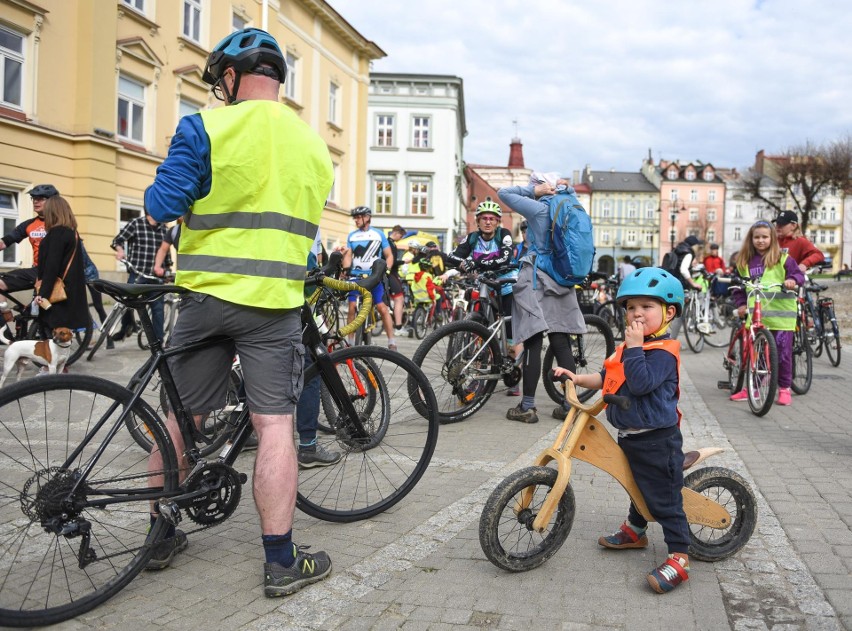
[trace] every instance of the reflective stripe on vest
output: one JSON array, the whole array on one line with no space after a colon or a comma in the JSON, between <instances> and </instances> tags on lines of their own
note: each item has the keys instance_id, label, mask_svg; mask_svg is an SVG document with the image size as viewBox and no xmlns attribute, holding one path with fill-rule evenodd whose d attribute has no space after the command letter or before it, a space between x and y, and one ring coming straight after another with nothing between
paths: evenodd
<instances>
[{"instance_id":1,"label":"reflective stripe on vest","mask_svg":"<svg viewBox=\"0 0 852 631\"><path fill-rule=\"evenodd\" d=\"M797 306L797 296L796 292L781 290L775 290L762 293L761 304L761 317L763 325L770 330L795 330ZM785 263L789 254L784 251L778 264L765 270L760 279L761 283L765 285L783 284L786 279ZM754 304L754 296L748 298L748 311L747 326L751 324L751 315ZM749 270L745 268L738 267L738 271L741 276L748 278Z\"/></svg>"},{"instance_id":2,"label":"reflective stripe on vest","mask_svg":"<svg viewBox=\"0 0 852 631\"><path fill-rule=\"evenodd\" d=\"M605 379L602 388L602 394L616 394L626 380L622 356L627 344L623 343L617 347L615 352L604 361ZM678 377L680 373L680 342L672 339L654 340L643 343L642 347L644 352L657 349L665 350L676 358ZM682 414L678 407L678 427L680 424ZM679 379L676 391L676 396L679 401Z\"/></svg>"},{"instance_id":3,"label":"reflective stripe on vest","mask_svg":"<svg viewBox=\"0 0 852 631\"><path fill-rule=\"evenodd\" d=\"M182 232L178 260L177 284L234 303L269 309L287 309L300 306L304 301L303 290L307 256L313 244L322 211L333 180L333 169L327 147L323 140L287 107L274 101L257 100L200 112L210 143L211 167L211 189L207 196L195 202L187 216Z\"/></svg>"}]
</instances>

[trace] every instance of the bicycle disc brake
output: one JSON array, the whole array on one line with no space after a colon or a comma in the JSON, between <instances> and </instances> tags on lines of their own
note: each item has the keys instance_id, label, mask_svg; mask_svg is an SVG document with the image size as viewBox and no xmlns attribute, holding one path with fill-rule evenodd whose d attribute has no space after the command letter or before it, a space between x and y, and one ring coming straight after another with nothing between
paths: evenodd
<instances>
[{"instance_id":1,"label":"bicycle disc brake","mask_svg":"<svg viewBox=\"0 0 852 631\"><path fill-rule=\"evenodd\" d=\"M184 483L187 493L202 491L198 496L188 500L184 507L190 519L201 525L212 525L222 522L232 514L239 504L241 497L241 489L248 477L244 474L238 472L228 465L213 462L206 464L203 468L192 474Z\"/></svg>"}]
</instances>

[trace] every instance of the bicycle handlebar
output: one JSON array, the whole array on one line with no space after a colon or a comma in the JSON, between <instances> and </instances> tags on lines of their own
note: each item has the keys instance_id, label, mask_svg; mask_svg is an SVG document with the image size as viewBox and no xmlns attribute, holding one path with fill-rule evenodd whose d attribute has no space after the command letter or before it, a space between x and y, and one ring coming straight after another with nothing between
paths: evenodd
<instances>
[{"instance_id":1,"label":"bicycle handlebar","mask_svg":"<svg viewBox=\"0 0 852 631\"><path fill-rule=\"evenodd\" d=\"M335 252L330 255L328 264L324 267L313 272L306 280L306 284L315 284L320 283L325 287L334 291L344 292L357 291L361 294L362 300L361 307L352 322L340 328L338 333L339 337L345 337L353 333L364 324L373 305L371 290L381 282L387 268L386 261L378 258L373 264L370 275L357 281L351 280L339 280L330 276L338 271L342 256L339 252ZM320 293L318 289L308 300L309 304L315 304Z\"/></svg>"},{"instance_id":2,"label":"bicycle handlebar","mask_svg":"<svg viewBox=\"0 0 852 631\"><path fill-rule=\"evenodd\" d=\"M137 275L137 278L143 278L147 280L155 281L160 284L165 284L165 277L160 277L153 275L143 273L134 266L126 259L120 259L119 262L123 263L129 273L133 273Z\"/></svg>"}]
</instances>

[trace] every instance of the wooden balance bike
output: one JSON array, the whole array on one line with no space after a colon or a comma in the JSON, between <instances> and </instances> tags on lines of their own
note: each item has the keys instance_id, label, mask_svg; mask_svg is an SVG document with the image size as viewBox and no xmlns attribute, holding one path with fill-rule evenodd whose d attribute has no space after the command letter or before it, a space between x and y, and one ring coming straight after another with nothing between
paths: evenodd
<instances>
[{"instance_id":1,"label":"wooden balance bike","mask_svg":"<svg viewBox=\"0 0 852 631\"><path fill-rule=\"evenodd\" d=\"M623 452L597 416L607 404L629 406L629 399L615 395L606 395L585 406L578 401L573 382L566 381L566 400L572 406L553 445L540 453L533 465L511 474L494 489L483 509L479 526L480 544L487 558L498 567L513 572L526 571L541 565L557 552L569 535L575 515L575 498L570 482L572 458L586 462L609 474L621 484L640 513L649 521L655 521L635 481ZM719 467L706 467L694 471L684 477L683 504L690 526L690 557L705 561L718 561L736 553L747 543L755 528L757 517L756 499L748 483L734 471ZM684 470L689 469L723 450L719 448L705 448L685 453ZM558 468L545 466L554 461Z\"/></svg>"}]
</instances>

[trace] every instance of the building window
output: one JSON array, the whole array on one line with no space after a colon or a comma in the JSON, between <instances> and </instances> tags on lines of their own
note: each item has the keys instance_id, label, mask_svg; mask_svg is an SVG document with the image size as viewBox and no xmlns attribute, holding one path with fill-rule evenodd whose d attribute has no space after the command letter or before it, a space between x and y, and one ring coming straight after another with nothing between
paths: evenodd
<instances>
[{"instance_id":1,"label":"building window","mask_svg":"<svg viewBox=\"0 0 852 631\"><path fill-rule=\"evenodd\" d=\"M835 231L831 230L832 231L828 231L828 243L831 245L835 244Z\"/></svg>"},{"instance_id":2,"label":"building window","mask_svg":"<svg viewBox=\"0 0 852 631\"><path fill-rule=\"evenodd\" d=\"M340 173L340 164L333 162L333 182L327 198L327 201L336 203L338 200L339 191Z\"/></svg>"},{"instance_id":3,"label":"building window","mask_svg":"<svg viewBox=\"0 0 852 631\"><path fill-rule=\"evenodd\" d=\"M611 217L612 213L611 203L608 199L607 201L602 202L601 211L601 216L603 219L607 219Z\"/></svg>"},{"instance_id":4,"label":"building window","mask_svg":"<svg viewBox=\"0 0 852 631\"><path fill-rule=\"evenodd\" d=\"M707 210L707 220L710 222L715 222L716 220L716 208L712 208Z\"/></svg>"},{"instance_id":5,"label":"building window","mask_svg":"<svg viewBox=\"0 0 852 631\"><path fill-rule=\"evenodd\" d=\"M145 0L123 0L123 2L131 7L144 14L145 10Z\"/></svg>"},{"instance_id":6,"label":"building window","mask_svg":"<svg viewBox=\"0 0 852 631\"><path fill-rule=\"evenodd\" d=\"M120 75L118 91L118 136L142 144L144 136L145 86Z\"/></svg>"},{"instance_id":7,"label":"building window","mask_svg":"<svg viewBox=\"0 0 852 631\"><path fill-rule=\"evenodd\" d=\"M328 117L328 121L337 125L338 119L338 104L340 87L332 82L329 85Z\"/></svg>"},{"instance_id":8,"label":"building window","mask_svg":"<svg viewBox=\"0 0 852 631\"><path fill-rule=\"evenodd\" d=\"M685 179L689 181L693 181L696 177L696 172L692 169L687 169L685 173Z\"/></svg>"},{"instance_id":9,"label":"building window","mask_svg":"<svg viewBox=\"0 0 852 631\"><path fill-rule=\"evenodd\" d=\"M245 19L235 12L232 15L232 32L237 32L242 30L247 27L248 23Z\"/></svg>"},{"instance_id":10,"label":"building window","mask_svg":"<svg viewBox=\"0 0 852 631\"><path fill-rule=\"evenodd\" d=\"M678 175L678 170L674 165L667 170L667 176L666 176L669 180L673 180L677 179Z\"/></svg>"},{"instance_id":11,"label":"building window","mask_svg":"<svg viewBox=\"0 0 852 631\"><path fill-rule=\"evenodd\" d=\"M183 9L183 36L196 42L200 42L201 6L201 0L184 0Z\"/></svg>"},{"instance_id":12,"label":"building window","mask_svg":"<svg viewBox=\"0 0 852 631\"><path fill-rule=\"evenodd\" d=\"M17 33L0 27L0 78L2 78L2 94L0 94L0 102L20 108L22 104L22 91L24 54L24 37Z\"/></svg>"},{"instance_id":13,"label":"building window","mask_svg":"<svg viewBox=\"0 0 852 631\"><path fill-rule=\"evenodd\" d=\"M830 212L830 220L832 223L836 223L837 219L837 212L835 207L831 207Z\"/></svg>"},{"instance_id":14,"label":"building window","mask_svg":"<svg viewBox=\"0 0 852 631\"><path fill-rule=\"evenodd\" d=\"M635 230L628 230L626 233L626 242L630 244L634 244L636 241L636 234Z\"/></svg>"},{"instance_id":15,"label":"building window","mask_svg":"<svg viewBox=\"0 0 852 631\"><path fill-rule=\"evenodd\" d=\"M698 209L692 207L689 211L689 221L698 221L699 213L698 214Z\"/></svg>"},{"instance_id":16,"label":"building window","mask_svg":"<svg viewBox=\"0 0 852 631\"><path fill-rule=\"evenodd\" d=\"M733 238L735 242L741 242L742 240L742 231L741 227L735 227L733 233Z\"/></svg>"},{"instance_id":17,"label":"building window","mask_svg":"<svg viewBox=\"0 0 852 631\"><path fill-rule=\"evenodd\" d=\"M430 118L422 116L414 116L412 122L412 148L430 148Z\"/></svg>"},{"instance_id":18,"label":"building window","mask_svg":"<svg viewBox=\"0 0 852 631\"><path fill-rule=\"evenodd\" d=\"M734 218L739 219L743 218L742 217L742 205L740 204L736 204L734 210Z\"/></svg>"},{"instance_id":19,"label":"building window","mask_svg":"<svg viewBox=\"0 0 852 631\"><path fill-rule=\"evenodd\" d=\"M601 234L601 242L604 244L608 244L610 241L610 232L608 231L602 231Z\"/></svg>"},{"instance_id":20,"label":"building window","mask_svg":"<svg viewBox=\"0 0 852 631\"><path fill-rule=\"evenodd\" d=\"M195 103L187 100L181 99L179 103L179 114L178 119L185 117L183 116L191 115L197 113L201 110L202 106Z\"/></svg>"},{"instance_id":21,"label":"building window","mask_svg":"<svg viewBox=\"0 0 852 631\"><path fill-rule=\"evenodd\" d=\"M698 201L698 190L696 189L691 189L690 192L690 201L694 202Z\"/></svg>"},{"instance_id":22,"label":"building window","mask_svg":"<svg viewBox=\"0 0 852 631\"><path fill-rule=\"evenodd\" d=\"M710 242L715 242L716 240L716 234L715 229L709 229L707 232L705 241Z\"/></svg>"},{"instance_id":23,"label":"building window","mask_svg":"<svg viewBox=\"0 0 852 631\"><path fill-rule=\"evenodd\" d=\"M378 215L389 215L393 213L395 180L392 176L374 176L373 183L373 210Z\"/></svg>"},{"instance_id":24,"label":"building window","mask_svg":"<svg viewBox=\"0 0 852 631\"><path fill-rule=\"evenodd\" d=\"M392 147L394 143L394 115L381 114L376 116L376 146L381 147Z\"/></svg>"},{"instance_id":25,"label":"building window","mask_svg":"<svg viewBox=\"0 0 852 631\"><path fill-rule=\"evenodd\" d=\"M716 200L716 190L711 190L709 191L708 192L708 201L711 202L715 202Z\"/></svg>"},{"instance_id":26,"label":"building window","mask_svg":"<svg viewBox=\"0 0 852 631\"><path fill-rule=\"evenodd\" d=\"M645 231L647 232L644 232L644 241L645 245L647 245L652 246L654 242L654 233L649 231Z\"/></svg>"},{"instance_id":27,"label":"building window","mask_svg":"<svg viewBox=\"0 0 852 631\"><path fill-rule=\"evenodd\" d=\"M713 170L708 168L704 171L703 175L703 179L708 182L713 181L715 175L713 171Z\"/></svg>"},{"instance_id":28,"label":"building window","mask_svg":"<svg viewBox=\"0 0 852 631\"><path fill-rule=\"evenodd\" d=\"M654 203L649 201L645 203L646 215L646 219L654 219L656 216L656 208Z\"/></svg>"},{"instance_id":29,"label":"building window","mask_svg":"<svg viewBox=\"0 0 852 631\"><path fill-rule=\"evenodd\" d=\"M296 103L297 101L297 92L296 88L297 80L297 65L298 61L295 55L289 52L285 54L287 73L284 85L284 89L285 97Z\"/></svg>"},{"instance_id":30,"label":"building window","mask_svg":"<svg viewBox=\"0 0 852 631\"><path fill-rule=\"evenodd\" d=\"M119 226L119 230L123 228L126 224L136 218L144 216L144 210L142 206L140 206L128 203L122 203L120 207ZM122 265L122 270L124 269Z\"/></svg>"},{"instance_id":31,"label":"building window","mask_svg":"<svg viewBox=\"0 0 852 631\"><path fill-rule=\"evenodd\" d=\"M671 189L670 192L670 201L674 202L678 201L678 189Z\"/></svg>"},{"instance_id":32,"label":"building window","mask_svg":"<svg viewBox=\"0 0 852 631\"><path fill-rule=\"evenodd\" d=\"M2 228L3 234L8 234L13 231L18 222L18 197L16 193L5 190L0 190L0 221L2 221ZM2 250L2 259L0 262L3 266L17 266L17 244L12 243Z\"/></svg>"},{"instance_id":33,"label":"building window","mask_svg":"<svg viewBox=\"0 0 852 631\"><path fill-rule=\"evenodd\" d=\"M635 201L631 201L627 203L627 219L637 219L637 205Z\"/></svg>"},{"instance_id":34,"label":"building window","mask_svg":"<svg viewBox=\"0 0 852 631\"><path fill-rule=\"evenodd\" d=\"M430 189L431 179L427 177L415 177L410 179L410 198L409 202L410 215L417 216L425 216L429 214L430 208Z\"/></svg>"}]
</instances>

